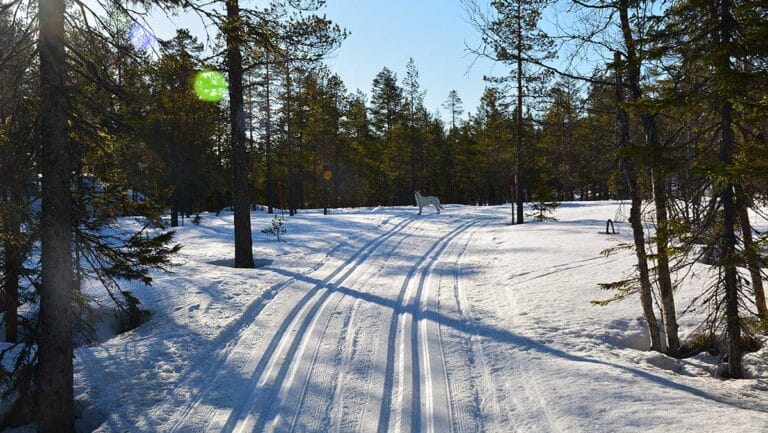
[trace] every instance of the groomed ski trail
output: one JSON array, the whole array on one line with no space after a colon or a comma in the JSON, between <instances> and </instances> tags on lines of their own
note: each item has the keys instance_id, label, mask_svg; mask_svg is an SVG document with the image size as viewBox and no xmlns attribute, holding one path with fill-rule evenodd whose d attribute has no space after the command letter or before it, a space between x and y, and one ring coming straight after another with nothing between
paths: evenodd
<instances>
[{"instance_id":1,"label":"groomed ski trail","mask_svg":"<svg viewBox=\"0 0 768 433\"><path fill-rule=\"evenodd\" d=\"M405 230L385 240L400 238L392 246L384 247L381 243L377 249L383 259L381 265L367 272L357 272L329 286L329 298L315 318L310 331L300 336L301 353L292 359L288 374L275 390L271 403L261 409L260 421L252 431L277 432L294 432L299 425L299 417L306 411L303 423L307 429L315 431L327 431L324 409L316 406L305 409L311 381L316 385L320 382L321 391L326 391L327 395L314 396L315 400L328 398L332 404L337 392L333 389L333 378L342 376L341 363L338 354L342 352L349 332L355 320L355 312L360 302L359 298L353 300L349 294L357 289L362 294L366 289L364 285L380 272L387 269L387 265L393 257L397 257L394 253L409 237L413 230ZM328 365L319 362L319 358L335 357ZM370 255L366 260L366 264L375 261ZM324 372L317 372L322 365ZM355 269L360 270L362 266Z\"/></svg>"},{"instance_id":2,"label":"groomed ski trail","mask_svg":"<svg viewBox=\"0 0 768 433\"><path fill-rule=\"evenodd\" d=\"M270 409L287 396L283 386L292 384L299 368L304 372L308 370L307 362L312 362L312 356L304 357L306 347L304 343L312 339L319 342L322 337L323 318L332 311L331 301L338 300L337 288L341 286L377 252L384 243L402 231L415 220L412 219L373 240L360 250L357 258L347 266L342 266L330 277L316 284L310 293L305 296L311 299L299 303L294 309L299 311L283 324L290 323L287 327L290 331L281 333L273 339L251 377L250 393L241 408L230 410L219 410L204 431L211 432L236 433L257 432L278 428L282 431L286 428L290 429L292 424L281 423L281 418ZM299 362L293 362L297 357Z\"/></svg>"},{"instance_id":3,"label":"groomed ski trail","mask_svg":"<svg viewBox=\"0 0 768 433\"><path fill-rule=\"evenodd\" d=\"M216 402L223 400L228 404L246 398L246 405L253 400L258 383L265 384L260 379L264 373L272 374L279 363L286 355L285 351L298 334L307 327L308 321L327 297L327 291L321 291L325 286L342 281L366 260L381 244L401 231L414 222L414 218L405 218L385 232L370 240L352 254L348 258L308 291L296 290L289 292L292 283L299 281L299 276L293 276L278 286L286 292L276 294L270 302L246 314L251 321L239 320L240 326L225 335L232 337L216 355L210 369L206 369L205 383L199 386L199 391L182 410L159 430L173 433L194 432L234 431L233 421L238 421L236 415L225 407L219 409L205 400ZM251 371L250 395L233 398L228 395L238 390L226 388L227 382L234 369L237 373ZM259 345L259 341L269 337L268 331L259 326L267 323L276 327L268 344ZM252 351L254 347L265 347L262 357ZM237 415L244 411L243 405ZM297 301L291 295L300 297Z\"/></svg>"},{"instance_id":4,"label":"groomed ski trail","mask_svg":"<svg viewBox=\"0 0 768 433\"><path fill-rule=\"evenodd\" d=\"M423 334L426 328L419 329L419 323L425 322L421 300L425 283L433 268L449 244L459 235L478 221L470 221L459 225L437 240L418 260L411 269L401 287L396 308L392 313L387 342L386 360L377 362L377 369L384 372L384 387L379 410L377 431L381 433L390 432L421 432L425 423L428 430L435 427L434 403L424 404L426 411L422 415L422 381L428 394L427 399L433 399L431 392L435 390L432 380L430 367L421 365L429 362L428 355L419 355L420 351L430 352L429 345L420 347L419 340L428 340ZM444 376L437 379L443 381L439 387L444 394L448 391ZM427 371L425 378L421 378L421 370ZM450 415L444 413L440 422ZM448 397L443 395L441 400L447 401Z\"/></svg>"},{"instance_id":5,"label":"groomed ski trail","mask_svg":"<svg viewBox=\"0 0 768 433\"><path fill-rule=\"evenodd\" d=\"M483 221L493 219L475 216L470 219L429 220L405 218L385 232L370 240L322 279L283 272L290 278L279 286L285 291L250 315L258 315L251 325L242 325L216 356L210 375L194 397L162 431L227 433L321 431L370 433L375 432L415 432L434 433L466 431L469 424L453 415L454 408L460 404L452 394L441 330L440 292L445 270L458 269L471 240L469 236L458 254L457 241ZM488 392L492 382L486 370L480 386L463 375L459 380L468 382L473 395ZM227 389L227 384L233 374L240 375L247 384ZM381 284L369 284L381 273ZM456 293L457 309L462 310L460 296ZM307 291L292 287L297 285L311 286ZM264 347L264 351L253 352L253 347ZM450 274L451 285L459 277Z\"/></svg>"}]
</instances>

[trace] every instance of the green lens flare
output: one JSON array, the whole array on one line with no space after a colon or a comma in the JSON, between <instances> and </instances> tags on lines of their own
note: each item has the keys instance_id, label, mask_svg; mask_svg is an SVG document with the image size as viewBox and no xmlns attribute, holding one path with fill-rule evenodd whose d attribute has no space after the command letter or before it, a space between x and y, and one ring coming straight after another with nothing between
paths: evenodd
<instances>
[{"instance_id":1,"label":"green lens flare","mask_svg":"<svg viewBox=\"0 0 768 433\"><path fill-rule=\"evenodd\" d=\"M195 77L193 87L199 99L210 102L219 102L228 91L228 82L224 75L219 72L211 70L206 70L198 73Z\"/></svg>"}]
</instances>

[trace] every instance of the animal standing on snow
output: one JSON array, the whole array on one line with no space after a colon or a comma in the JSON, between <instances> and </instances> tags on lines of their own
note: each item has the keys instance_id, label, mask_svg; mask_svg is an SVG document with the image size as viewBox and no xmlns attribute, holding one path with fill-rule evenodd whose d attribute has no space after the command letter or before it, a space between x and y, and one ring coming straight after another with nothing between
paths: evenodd
<instances>
[{"instance_id":1,"label":"animal standing on snow","mask_svg":"<svg viewBox=\"0 0 768 433\"><path fill-rule=\"evenodd\" d=\"M440 201L438 197L434 196L422 196L419 191L415 191L415 197L416 203L419 208L419 215L421 215L423 207L431 205L435 206L438 214L440 214L440 210L445 208L440 205Z\"/></svg>"}]
</instances>

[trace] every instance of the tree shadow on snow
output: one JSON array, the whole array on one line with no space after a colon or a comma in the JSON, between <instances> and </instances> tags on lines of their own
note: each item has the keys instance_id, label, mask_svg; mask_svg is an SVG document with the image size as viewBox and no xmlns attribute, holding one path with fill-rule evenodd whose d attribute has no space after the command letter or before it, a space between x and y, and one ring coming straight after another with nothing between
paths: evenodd
<instances>
[{"instance_id":1,"label":"tree shadow on snow","mask_svg":"<svg viewBox=\"0 0 768 433\"><path fill-rule=\"evenodd\" d=\"M572 354L549 346L533 339L510 332L510 331L472 320L461 320L447 316L438 312L429 310L418 313L418 318L432 321L453 328L462 333L484 337L497 342L502 343L571 361L581 363L601 365L624 371L662 386L688 393L695 396L727 405L749 410L763 411L768 408L748 404L735 400L730 400L646 371L602 360ZM373 294L342 286L327 286L330 291L337 291L343 294L382 306L396 311L398 315L405 314L416 315L414 305L402 306L395 301ZM323 284L320 280L303 275L299 275L279 268L269 268L268 270L303 281L313 284Z\"/></svg>"},{"instance_id":2,"label":"tree shadow on snow","mask_svg":"<svg viewBox=\"0 0 768 433\"><path fill-rule=\"evenodd\" d=\"M207 262L209 264L217 266L227 267L234 268L234 258L229 259L220 259ZM258 259L254 258L254 267L249 269L254 269L261 268L266 266L270 266L275 262L271 259Z\"/></svg>"}]
</instances>

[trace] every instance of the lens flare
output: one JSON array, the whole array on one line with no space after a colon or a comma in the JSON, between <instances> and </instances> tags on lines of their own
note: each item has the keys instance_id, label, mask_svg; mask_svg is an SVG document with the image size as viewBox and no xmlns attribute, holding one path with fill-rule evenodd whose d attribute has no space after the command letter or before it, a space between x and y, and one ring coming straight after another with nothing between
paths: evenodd
<instances>
[{"instance_id":1,"label":"lens flare","mask_svg":"<svg viewBox=\"0 0 768 433\"><path fill-rule=\"evenodd\" d=\"M223 74L217 71L211 70L206 70L198 73L195 77L193 85L194 90L199 99L210 102L219 102L228 91L228 84L227 80Z\"/></svg>"},{"instance_id":2,"label":"lens flare","mask_svg":"<svg viewBox=\"0 0 768 433\"><path fill-rule=\"evenodd\" d=\"M150 31L143 26L135 22L131 27L128 35L131 43L136 50L141 51L148 51L154 44L157 40L156 36Z\"/></svg>"}]
</instances>

